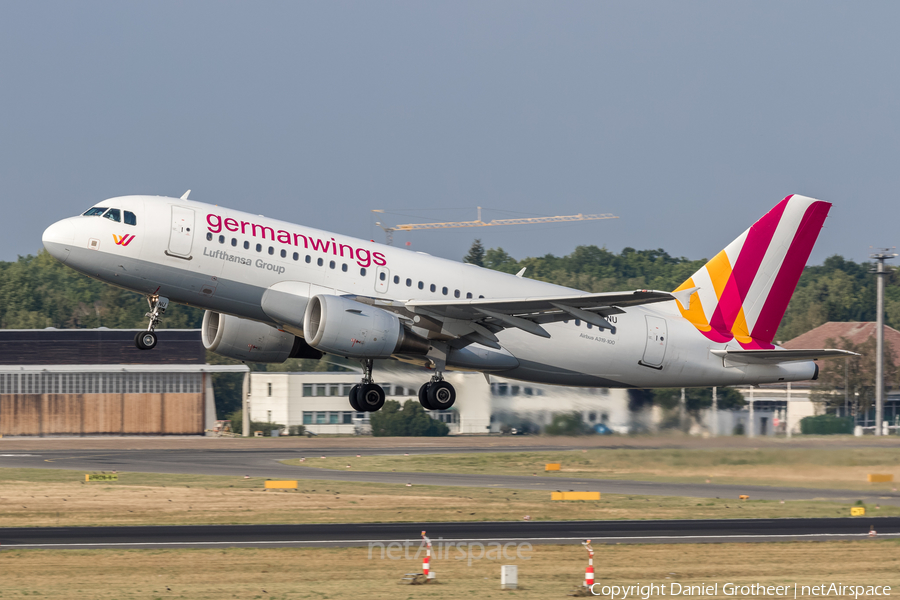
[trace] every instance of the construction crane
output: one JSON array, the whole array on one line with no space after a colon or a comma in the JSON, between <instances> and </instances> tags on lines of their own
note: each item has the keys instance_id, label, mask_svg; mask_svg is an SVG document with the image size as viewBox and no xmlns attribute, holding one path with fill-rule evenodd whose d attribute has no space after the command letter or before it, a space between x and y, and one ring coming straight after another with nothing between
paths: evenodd
<instances>
[{"instance_id":1,"label":"construction crane","mask_svg":"<svg viewBox=\"0 0 900 600\"><path fill-rule=\"evenodd\" d=\"M466 221L404 224L397 225L390 227L376 221L376 225L385 231L387 244L392 245L394 231L407 231L452 228L497 226L506 225L534 224L593 220L616 219L620 217L610 214L583 214L560 216L537 217L527 218L495 219L489 222L483 222L481 216L482 207L477 207L479 217L474 221ZM384 213L384 210L374 209L373 213Z\"/></svg>"}]
</instances>

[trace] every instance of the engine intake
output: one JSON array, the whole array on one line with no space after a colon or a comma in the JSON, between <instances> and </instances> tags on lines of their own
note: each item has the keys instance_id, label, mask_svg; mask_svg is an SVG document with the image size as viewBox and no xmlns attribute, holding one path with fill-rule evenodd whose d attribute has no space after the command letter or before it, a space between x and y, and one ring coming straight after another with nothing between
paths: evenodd
<instances>
[{"instance_id":1,"label":"engine intake","mask_svg":"<svg viewBox=\"0 0 900 600\"><path fill-rule=\"evenodd\" d=\"M396 315L382 309L357 302L351 299L332 295L317 295L310 300L304 318L303 330L308 344L317 350L350 358L387 358L394 354L406 354L425 355L429 349L428 341L406 329Z\"/></svg>"},{"instance_id":2,"label":"engine intake","mask_svg":"<svg viewBox=\"0 0 900 600\"><path fill-rule=\"evenodd\" d=\"M244 361L268 363L280 363L290 358L321 358L322 353L312 348L301 338L279 330L264 323L210 311L205 312L202 327L202 341L205 348L217 354Z\"/></svg>"}]
</instances>

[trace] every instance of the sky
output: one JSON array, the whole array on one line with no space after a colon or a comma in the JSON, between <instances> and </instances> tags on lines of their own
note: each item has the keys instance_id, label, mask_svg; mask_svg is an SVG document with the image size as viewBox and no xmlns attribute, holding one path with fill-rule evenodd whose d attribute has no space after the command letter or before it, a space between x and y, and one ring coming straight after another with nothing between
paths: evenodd
<instances>
[{"instance_id":1,"label":"sky","mask_svg":"<svg viewBox=\"0 0 900 600\"><path fill-rule=\"evenodd\" d=\"M109 197L133 194L179 196L191 188L190 198L381 242L385 234L374 224L476 219L476 206L484 207L484 219L611 212L619 219L565 224L456 229L395 234L395 245L459 260L478 236L486 247L501 247L515 257L568 254L578 245L593 244L610 250L659 248L692 259L711 257L788 194L798 193L835 203L809 262L815 264L834 254L865 261L872 247L896 246L900 155L899 2L530 2L524 1L380 2L32 2L4 1L0 26L0 202L5 212L0 261L38 252L43 228Z\"/></svg>"}]
</instances>

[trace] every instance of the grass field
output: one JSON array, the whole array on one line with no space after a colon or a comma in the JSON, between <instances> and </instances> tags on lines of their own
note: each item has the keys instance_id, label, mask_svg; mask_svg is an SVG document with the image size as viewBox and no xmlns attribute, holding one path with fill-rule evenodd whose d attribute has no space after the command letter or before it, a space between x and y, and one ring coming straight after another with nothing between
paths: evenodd
<instances>
[{"instance_id":1,"label":"grass field","mask_svg":"<svg viewBox=\"0 0 900 600\"><path fill-rule=\"evenodd\" d=\"M564 451L394 456L378 455L349 458L341 457L295 459L285 460L286 464L345 470L519 475L546 477L572 476L591 478L700 483L708 480L724 484L767 485L891 491L897 484L867 484L866 475L873 472L894 474L895 482L900 482L900 448L845 448L823 449L773 448L759 449L638 449L628 448ZM562 471L545 473L544 465L553 462L562 463Z\"/></svg>"},{"instance_id":2,"label":"grass field","mask_svg":"<svg viewBox=\"0 0 900 600\"><path fill-rule=\"evenodd\" d=\"M399 582L405 573L421 571L421 556L398 560L383 559L377 550L371 559L366 548L330 549L115 550L76 551L18 550L0 551L0 598L133 599L322 599L363 598L377 600L432 598L438 599L562 598L581 585L587 553L578 545L566 546L536 546L511 560L457 560L458 553L431 561L438 581L422 586L404 586ZM719 583L719 598L724 582L773 585L818 585L832 583L891 586L893 595L900 587L900 543L894 540L864 540L852 542L678 545L595 545L596 582L618 585L679 583L683 586ZM518 565L520 590L500 591L500 564Z\"/></svg>"},{"instance_id":3,"label":"grass field","mask_svg":"<svg viewBox=\"0 0 900 600\"><path fill-rule=\"evenodd\" d=\"M119 482L84 482L82 472L38 469L1 469L0 474L0 526L73 526L163 524L222 524L520 520L526 515L536 520L828 517L849 515L849 506L828 502L804 501L773 502L756 500L740 501L736 498L708 499L603 494L599 502L552 502L548 492L539 491L340 482L301 480L299 490L263 490L264 480L235 477L133 473L119 473ZM884 506L877 510L871 503L867 508L868 515L889 516L900 515L900 507Z\"/></svg>"}]
</instances>

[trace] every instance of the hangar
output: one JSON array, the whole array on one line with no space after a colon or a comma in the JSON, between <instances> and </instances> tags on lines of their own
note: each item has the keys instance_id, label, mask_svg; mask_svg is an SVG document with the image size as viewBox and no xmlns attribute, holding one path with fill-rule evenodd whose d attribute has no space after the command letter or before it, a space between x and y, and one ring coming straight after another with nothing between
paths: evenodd
<instances>
[{"instance_id":1,"label":"hangar","mask_svg":"<svg viewBox=\"0 0 900 600\"><path fill-rule=\"evenodd\" d=\"M0 435L13 436L156 435L201 435L214 426L216 415L211 374L221 372L248 372L246 365L207 365L199 330L159 330L165 351L142 352L134 346L133 339L138 330L113 330L101 328L73 330L0 330Z\"/></svg>"}]
</instances>

